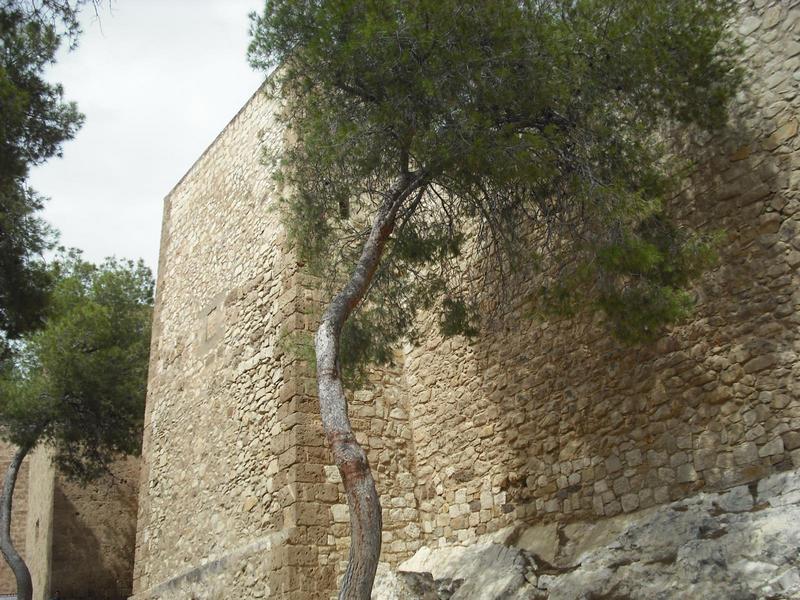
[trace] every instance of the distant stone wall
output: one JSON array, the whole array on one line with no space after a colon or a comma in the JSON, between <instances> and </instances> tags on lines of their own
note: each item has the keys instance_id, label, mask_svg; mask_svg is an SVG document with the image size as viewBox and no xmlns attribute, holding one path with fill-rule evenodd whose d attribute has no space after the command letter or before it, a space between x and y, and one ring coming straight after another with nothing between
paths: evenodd
<instances>
[{"instance_id":1,"label":"distant stone wall","mask_svg":"<svg viewBox=\"0 0 800 600\"><path fill-rule=\"evenodd\" d=\"M66 598L73 600L96 599L123 600L130 595L132 575L139 474L139 460L135 458L121 459L111 466L111 475L91 484L81 485L65 481L56 474L50 449L39 447L26 456L16 485L12 515L12 538L17 549L25 560L31 574L35 600L49 600L57 589ZM16 580L4 561L0 561L0 595L16 593ZM12 446L4 445L0 449L4 456L0 466L4 473L13 452Z\"/></svg>"},{"instance_id":2,"label":"distant stone wall","mask_svg":"<svg viewBox=\"0 0 800 600\"><path fill-rule=\"evenodd\" d=\"M800 175L800 93L800 1L745 0L738 31L746 38L749 87L738 99L733 127L718 138L685 143L699 166L672 205L679 218L701 228L727 231L719 266L700 282L696 316L654 345L632 349L618 343L593 321L531 321L511 305L505 320L487 327L475 342L439 339L433 327L419 348L401 351L392 367L374 370L366 387L351 394L351 418L375 473L384 513L383 561L395 565L421 547L470 542L480 534L523 522L558 528L573 520L600 519L685 497L702 488L719 489L756 480L800 462ZM312 369L290 346L294 335L312 335L320 299L316 283L303 274L286 241L276 209L280 191L271 177L274 167L261 162L263 146L273 154L282 148L284 131L274 118L279 106L257 93L166 198L149 382L134 583L135 600L281 597L302 600L331 597L346 560L349 525L343 490L321 433Z\"/></svg>"},{"instance_id":3,"label":"distant stone wall","mask_svg":"<svg viewBox=\"0 0 800 600\"><path fill-rule=\"evenodd\" d=\"M62 597L74 600L101 598L108 600L124 600L131 595L140 463L138 458L130 457L116 461L111 467L111 474L87 485L75 483L58 476L51 486L52 523L51 566L50 589L52 593L59 591Z\"/></svg>"}]
</instances>

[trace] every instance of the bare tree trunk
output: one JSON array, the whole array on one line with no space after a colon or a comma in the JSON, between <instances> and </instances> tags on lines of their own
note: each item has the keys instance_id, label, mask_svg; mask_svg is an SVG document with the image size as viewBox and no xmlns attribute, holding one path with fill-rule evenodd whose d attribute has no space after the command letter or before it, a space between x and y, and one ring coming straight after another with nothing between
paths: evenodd
<instances>
[{"instance_id":1,"label":"bare tree trunk","mask_svg":"<svg viewBox=\"0 0 800 600\"><path fill-rule=\"evenodd\" d=\"M380 554L382 526L381 507L366 454L356 440L348 416L347 403L341 378L339 345L342 328L352 311L364 297L383 254L386 242L393 231L398 211L410 194L420 185L421 177L408 173L397 180L391 187L375 218L369 235L350 279L340 293L335 296L323 314L315 339L318 391L323 427L336 464L342 477L350 510L351 542L348 566L339 594L339 600L369 600Z\"/></svg>"},{"instance_id":2,"label":"bare tree trunk","mask_svg":"<svg viewBox=\"0 0 800 600\"><path fill-rule=\"evenodd\" d=\"M17 585L17 600L32 600L32 594L33 590L31 577L28 567L13 545L10 532L13 494L20 466L30 448L23 446L18 448L7 469L4 480L2 500L0 504L0 549L7 563L14 573Z\"/></svg>"}]
</instances>

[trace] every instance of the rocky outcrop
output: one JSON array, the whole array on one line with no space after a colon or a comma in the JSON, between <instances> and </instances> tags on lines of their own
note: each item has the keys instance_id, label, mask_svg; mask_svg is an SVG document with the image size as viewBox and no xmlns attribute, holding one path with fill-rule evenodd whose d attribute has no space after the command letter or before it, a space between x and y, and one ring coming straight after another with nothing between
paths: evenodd
<instances>
[{"instance_id":1,"label":"rocky outcrop","mask_svg":"<svg viewBox=\"0 0 800 600\"><path fill-rule=\"evenodd\" d=\"M506 530L466 547L422 548L395 572L380 569L373 597L377 600L500 600L545 599L549 600L612 599L657 600L715 598L748 600L800 598L800 471L790 471L719 493L705 493L677 502L594 523Z\"/></svg>"}]
</instances>

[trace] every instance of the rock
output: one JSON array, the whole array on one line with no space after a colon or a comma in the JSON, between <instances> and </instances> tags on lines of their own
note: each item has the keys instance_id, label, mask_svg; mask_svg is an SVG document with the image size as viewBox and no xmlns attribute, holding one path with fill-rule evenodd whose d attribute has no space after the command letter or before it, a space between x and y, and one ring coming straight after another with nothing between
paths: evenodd
<instances>
[{"instance_id":1,"label":"rock","mask_svg":"<svg viewBox=\"0 0 800 600\"><path fill-rule=\"evenodd\" d=\"M794 572L796 546L800 539L800 525L795 521L800 515L800 499L793 496L800 487L800 477L795 473L775 476L765 480L759 488L771 498L770 505L777 507L748 513L752 500L747 487L741 486L723 494L702 494L686 501L645 512L613 541L580 557L580 568L559 577L549 587L549 600L599 596L613 593L613 597L630 597L640 599L721 597L730 598L769 597L772 593L782 594L800 584ZM743 512L720 515L712 506Z\"/></svg>"},{"instance_id":2,"label":"rock","mask_svg":"<svg viewBox=\"0 0 800 600\"><path fill-rule=\"evenodd\" d=\"M758 29L761 25L761 18L757 16L747 16L742 22L738 30L741 35L745 36L749 35Z\"/></svg>"},{"instance_id":3,"label":"rock","mask_svg":"<svg viewBox=\"0 0 800 600\"><path fill-rule=\"evenodd\" d=\"M774 6L767 10L764 17L763 26L766 29L770 29L776 25L780 22L782 13L780 4L779 6Z\"/></svg>"},{"instance_id":4,"label":"rock","mask_svg":"<svg viewBox=\"0 0 800 600\"><path fill-rule=\"evenodd\" d=\"M558 528L556 523L552 523L547 525L537 526L528 528L521 534L517 543L518 547L540 557L546 561L552 563L556 561L557 554L559 550L559 543Z\"/></svg>"},{"instance_id":5,"label":"rock","mask_svg":"<svg viewBox=\"0 0 800 600\"><path fill-rule=\"evenodd\" d=\"M334 522L339 523L345 523L349 522L349 507L345 504L337 504L332 506L331 505L331 510Z\"/></svg>"},{"instance_id":6,"label":"rock","mask_svg":"<svg viewBox=\"0 0 800 600\"><path fill-rule=\"evenodd\" d=\"M744 368L745 373L752 373L761 371L774 365L777 361L775 355L766 354L754 358L745 363Z\"/></svg>"},{"instance_id":7,"label":"rock","mask_svg":"<svg viewBox=\"0 0 800 600\"><path fill-rule=\"evenodd\" d=\"M786 142L795 136L798 131L798 120L792 120L783 125L774 132L767 140L767 145L771 147L776 147Z\"/></svg>"},{"instance_id":8,"label":"rock","mask_svg":"<svg viewBox=\"0 0 800 600\"><path fill-rule=\"evenodd\" d=\"M734 464L740 465L749 464L758 460L758 450L756 445L751 442L746 442L733 448Z\"/></svg>"},{"instance_id":9,"label":"rock","mask_svg":"<svg viewBox=\"0 0 800 600\"><path fill-rule=\"evenodd\" d=\"M777 455L782 455L784 451L784 446L783 441L781 437L777 437L763 445L759 450L759 456L762 457Z\"/></svg>"},{"instance_id":10,"label":"rock","mask_svg":"<svg viewBox=\"0 0 800 600\"><path fill-rule=\"evenodd\" d=\"M783 437L784 446L786 450L794 450L800 447L800 432L795 431L791 431L784 434Z\"/></svg>"},{"instance_id":11,"label":"rock","mask_svg":"<svg viewBox=\"0 0 800 600\"><path fill-rule=\"evenodd\" d=\"M681 483L686 483L695 481L698 479L698 475L693 465L688 463L687 464L681 465L677 468L677 481Z\"/></svg>"},{"instance_id":12,"label":"rock","mask_svg":"<svg viewBox=\"0 0 800 600\"><path fill-rule=\"evenodd\" d=\"M747 486L738 486L721 495L718 501L718 505L723 511L730 512L743 512L751 510L754 504L752 494Z\"/></svg>"},{"instance_id":13,"label":"rock","mask_svg":"<svg viewBox=\"0 0 800 600\"><path fill-rule=\"evenodd\" d=\"M751 146L747 145L743 145L730 155L730 160L733 162L744 160L750 157L752 151Z\"/></svg>"},{"instance_id":14,"label":"rock","mask_svg":"<svg viewBox=\"0 0 800 600\"><path fill-rule=\"evenodd\" d=\"M785 597L796 597L800 596L800 569L795 567L785 571L771 581L766 591L777 595L779 594Z\"/></svg>"},{"instance_id":15,"label":"rock","mask_svg":"<svg viewBox=\"0 0 800 600\"><path fill-rule=\"evenodd\" d=\"M625 512L631 512L635 510L639 507L639 498L637 494L627 494L621 497L621 503L622 507Z\"/></svg>"},{"instance_id":16,"label":"rock","mask_svg":"<svg viewBox=\"0 0 800 600\"><path fill-rule=\"evenodd\" d=\"M426 600L430 598L458 600L516 598L518 594L532 587L532 582L537 582L535 557L523 549L490 542L485 542L466 547L448 547L432 550L424 547L410 559L401 565L396 574L381 570L377 578L373 598L384 600ZM412 580L408 573L418 573L421 577ZM439 595L429 596L432 589ZM410 595L415 588L417 595Z\"/></svg>"},{"instance_id":17,"label":"rock","mask_svg":"<svg viewBox=\"0 0 800 600\"><path fill-rule=\"evenodd\" d=\"M399 572L393 573L384 564L379 567L372 593L372 598L376 600L390 599L395 600L439 600L436 585L430 573Z\"/></svg>"},{"instance_id":18,"label":"rock","mask_svg":"<svg viewBox=\"0 0 800 600\"><path fill-rule=\"evenodd\" d=\"M766 502L775 507L787 505L792 505L800 503L800 478L796 477L796 472L792 471L778 474L760 481L757 487L757 497L759 502Z\"/></svg>"},{"instance_id":19,"label":"rock","mask_svg":"<svg viewBox=\"0 0 800 600\"><path fill-rule=\"evenodd\" d=\"M613 473L617 471L621 468L621 463L619 458L615 455L611 455L606 459L605 464L606 468L609 473Z\"/></svg>"}]
</instances>

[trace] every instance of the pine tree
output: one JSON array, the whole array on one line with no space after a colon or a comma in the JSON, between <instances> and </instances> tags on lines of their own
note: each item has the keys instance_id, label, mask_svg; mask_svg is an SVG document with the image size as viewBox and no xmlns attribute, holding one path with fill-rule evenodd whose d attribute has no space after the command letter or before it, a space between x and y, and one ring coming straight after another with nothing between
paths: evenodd
<instances>
[{"instance_id":1,"label":"pine tree","mask_svg":"<svg viewBox=\"0 0 800 600\"><path fill-rule=\"evenodd\" d=\"M713 251L709 237L674 223L664 205L673 191L675 165L668 154L669 131L681 127L711 130L726 124L726 107L742 77L735 66L740 46L729 37L727 24L737 11L735 0L349 0L268 0L262 14L252 19L251 63L273 70L270 93L286 100L285 120L295 142L280 158L280 176L288 192L284 202L287 227L301 257L331 285L315 342L318 388L323 427L344 482L351 512L352 544L339 598L369 599L381 544L381 510L370 468L349 424L342 374L350 365L387 358L390 345L404 335L412 339L418 310L436 311L444 334L474 334L489 315L481 300L488 292L502 299L502 290L535 289L528 300L537 310L561 312L598 311L616 335L633 342L652 338L692 309L687 284L708 264Z\"/></svg>"}]
</instances>

